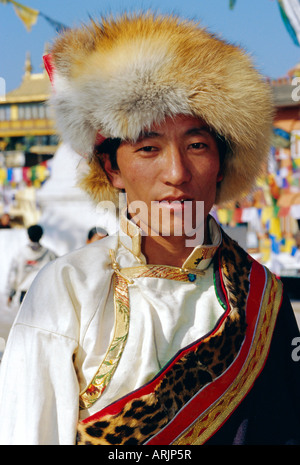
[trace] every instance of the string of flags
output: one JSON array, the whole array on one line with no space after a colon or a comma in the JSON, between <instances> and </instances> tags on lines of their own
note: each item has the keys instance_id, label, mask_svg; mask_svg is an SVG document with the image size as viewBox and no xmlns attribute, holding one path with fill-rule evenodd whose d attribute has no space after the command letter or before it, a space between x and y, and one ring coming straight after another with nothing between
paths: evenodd
<instances>
[{"instance_id":1,"label":"string of flags","mask_svg":"<svg viewBox=\"0 0 300 465\"><path fill-rule=\"evenodd\" d=\"M0 187L6 186L13 187L18 187L23 184L32 185L36 188L40 188L45 181L50 177L51 171L49 164L45 161L40 164L30 167L0 167Z\"/></svg>"},{"instance_id":2,"label":"string of flags","mask_svg":"<svg viewBox=\"0 0 300 465\"><path fill-rule=\"evenodd\" d=\"M277 0L278 5L281 17L287 30L295 45L300 46L300 0ZM57 32L60 32L68 28L68 27L52 18L40 11L27 6L20 3L15 0L0 0L0 3L7 4L12 4L17 15L23 23L28 31L31 31L32 26L36 24L39 16L43 17ZM229 0L229 7L232 11L236 5L236 0Z\"/></svg>"},{"instance_id":3,"label":"string of flags","mask_svg":"<svg viewBox=\"0 0 300 465\"><path fill-rule=\"evenodd\" d=\"M300 0L277 0L281 16L285 26L295 45L300 46Z\"/></svg>"},{"instance_id":4,"label":"string of flags","mask_svg":"<svg viewBox=\"0 0 300 465\"><path fill-rule=\"evenodd\" d=\"M300 46L300 0L277 0L277 2L282 20L285 26L287 31L292 39L293 43L297 46ZM232 11L236 4L236 0L229 0L229 7Z\"/></svg>"},{"instance_id":5,"label":"string of flags","mask_svg":"<svg viewBox=\"0 0 300 465\"><path fill-rule=\"evenodd\" d=\"M0 0L0 3L7 4L11 4L14 8L16 14L21 20L28 31L30 32L32 27L36 24L39 16L43 17L56 31L56 32L60 32L64 30L69 29L65 25L51 18L40 11L24 5L14 0Z\"/></svg>"},{"instance_id":6,"label":"string of flags","mask_svg":"<svg viewBox=\"0 0 300 465\"><path fill-rule=\"evenodd\" d=\"M251 231L260 237L260 249L264 251L264 256L263 262L267 262L270 252L277 254L281 252L291 254L295 245L294 233L298 228L297 221L300 217L300 205L293 205L287 209L282 217L282 208L275 206L265 206L260 208L254 207L250 207L230 209L219 208L213 213L216 219L221 225L235 227L243 224L247 224L248 231Z\"/></svg>"},{"instance_id":7,"label":"string of flags","mask_svg":"<svg viewBox=\"0 0 300 465\"><path fill-rule=\"evenodd\" d=\"M271 252L276 254L283 253L291 254L295 245L294 233L298 230L298 222L300 218L300 130L290 132L274 127L272 147L270 152L268 166L265 175L257 181L256 188L250 197L241 202L226 208L216 208L214 214L218 222L225 226L236 227L247 223L248 229L260 237L259 244L260 252L263 252L265 263Z\"/></svg>"}]
</instances>

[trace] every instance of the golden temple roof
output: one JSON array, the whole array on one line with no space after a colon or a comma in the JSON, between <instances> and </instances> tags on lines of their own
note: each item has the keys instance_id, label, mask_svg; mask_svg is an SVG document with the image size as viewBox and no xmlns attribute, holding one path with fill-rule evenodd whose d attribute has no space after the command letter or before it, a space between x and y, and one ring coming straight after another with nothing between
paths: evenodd
<instances>
[{"instance_id":1,"label":"golden temple roof","mask_svg":"<svg viewBox=\"0 0 300 465\"><path fill-rule=\"evenodd\" d=\"M7 93L5 103L37 102L47 100L50 94L50 83L49 78L45 70L41 73L32 73L31 61L28 53L26 58L25 67L25 72L20 86L17 88Z\"/></svg>"}]
</instances>

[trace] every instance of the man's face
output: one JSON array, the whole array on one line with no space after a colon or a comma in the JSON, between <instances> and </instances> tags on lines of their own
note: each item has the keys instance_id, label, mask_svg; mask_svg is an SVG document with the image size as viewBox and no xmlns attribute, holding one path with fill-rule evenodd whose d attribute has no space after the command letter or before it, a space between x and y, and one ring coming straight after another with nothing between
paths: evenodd
<instances>
[{"instance_id":1,"label":"man's face","mask_svg":"<svg viewBox=\"0 0 300 465\"><path fill-rule=\"evenodd\" d=\"M206 218L214 203L216 195L216 185L220 178L220 170L219 155L216 141L214 136L204 122L195 117L179 115L173 118L168 117L161 125L154 125L149 132L141 136L136 143L122 142L117 152L117 161L119 170L115 171L111 177L113 186L126 191L129 211L135 221L140 221L140 225L145 232L144 225L151 226L154 231L164 235L176 235L179 230L187 233L183 226L183 219L186 218L186 224L192 221L193 228L201 226L196 222L196 202L204 201L204 218ZM155 212L160 211L158 223L156 219ZM145 207L137 209L142 202Z\"/></svg>"}]
</instances>

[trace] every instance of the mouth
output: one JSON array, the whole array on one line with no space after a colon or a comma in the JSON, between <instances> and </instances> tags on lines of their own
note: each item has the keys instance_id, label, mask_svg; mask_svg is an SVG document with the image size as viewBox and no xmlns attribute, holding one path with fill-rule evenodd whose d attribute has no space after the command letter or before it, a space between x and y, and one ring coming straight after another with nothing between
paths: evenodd
<instances>
[{"instance_id":1,"label":"mouth","mask_svg":"<svg viewBox=\"0 0 300 465\"><path fill-rule=\"evenodd\" d=\"M179 196L175 197L167 197L163 198L158 201L160 203L170 203L168 204L175 202L179 203L183 203L188 201L192 201L193 199L187 196Z\"/></svg>"},{"instance_id":2,"label":"mouth","mask_svg":"<svg viewBox=\"0 0 300 465\"><path fill-rule=\"evenodd\" d=\"M189 197L185 196L179 196L177 197L166 197L162 199L161 199L157 202L161 207L170 209L171 210L180 210L184 209L187 205L191 203L193 199Z\"/></svg>"}]
</instances>

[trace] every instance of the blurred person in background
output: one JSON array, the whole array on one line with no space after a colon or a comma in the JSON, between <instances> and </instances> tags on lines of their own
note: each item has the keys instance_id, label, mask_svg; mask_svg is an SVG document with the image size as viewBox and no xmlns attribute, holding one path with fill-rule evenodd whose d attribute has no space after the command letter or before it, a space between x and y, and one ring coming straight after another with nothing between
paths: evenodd
<instances>
[{"instance_id":1,"label":"blurred person in background","mask_svg":"<svg viewBox=\"0 0 300 465\"><path fill-rule=\"evenodd\" d=\"M94 227L90 229L88 233L86 243L88 244L102 239L108 235L107 231L102 228L98 227Z\"/></svg>"},{"instance_id":2,"label":"blurred person in background","mask_svg":"<svg viewBox=\"0 0 300 465\"><path fill-rule=\"evenodd\" d=\"M0 229L9 229L11 228L10 219L10 215L7 213L5 213L1 216L0 221Z\"/></svg>"},{"instance_id":3,"label":"blurred person in background","mask_svg":"<svg viewBox=\"0 0 300 465\"><path fill-rule=\"evenodd\" d=\"M40 241L43 235L43 228L39 225L32 225L27 230L29 241L16 255L12 260L9 271L7 284L8 304L10 304L13 299L17 299L21 304L37 273L49 262L57 258L56 254L49 249L41 245Z\"/></svg>"}]
</instances>

